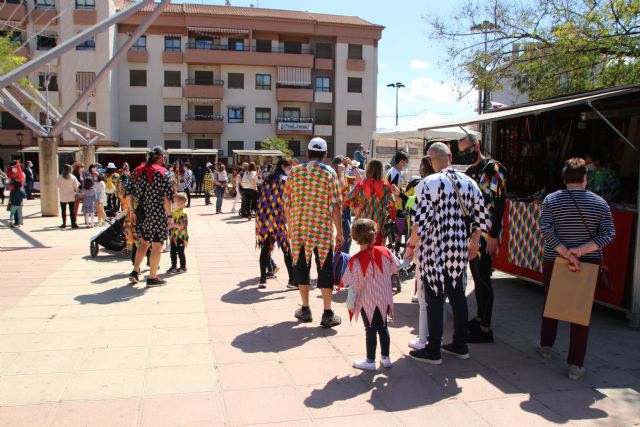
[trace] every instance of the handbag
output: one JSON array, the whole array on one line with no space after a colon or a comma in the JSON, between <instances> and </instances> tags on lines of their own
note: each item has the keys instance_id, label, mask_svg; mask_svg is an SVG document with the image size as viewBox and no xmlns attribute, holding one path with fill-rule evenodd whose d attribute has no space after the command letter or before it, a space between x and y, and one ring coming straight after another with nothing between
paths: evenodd
<instances>
[{"instance_id":1,"label":"handbag","mask_svg":"<svg viewBox=\"0 0 640 427\"><path fill-rule=\"evenodd\" d=\"M598 276L597 283L596 287L600 289L612 289L610 274L608 267L603 264L603 260L601 257L599 264ZM595 235L592 231L588 223L587 223L577 202L570 190L568 192L578 212L582 222L585 227L590 235L592 240L595 236Z\"/></svg>"},{"instance_id":2,"label":"handbag","mask_svg":"<svg viewBox=\"0 0 640 427\"><path fill-rule=\"evenodd\" d=\"M462 218L465 224L466 230L466 239L470 238L472 234L472 226L473 222L471 217L463 201L459 190L457 184L457 180L452 179L447 173L443 173L451 182L457 197L458 203L462 211Z\"/></svg>"}]
</instances>

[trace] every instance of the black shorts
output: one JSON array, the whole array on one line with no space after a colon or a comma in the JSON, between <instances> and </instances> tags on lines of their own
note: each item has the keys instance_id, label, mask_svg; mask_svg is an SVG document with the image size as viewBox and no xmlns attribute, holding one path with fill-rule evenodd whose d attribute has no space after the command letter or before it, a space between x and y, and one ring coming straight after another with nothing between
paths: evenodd
<instances>
[{"instance_id":1,"label":"black shorts","mask_svg":"<svg viewBox=\"0 0 640 427\"><path fill-rule=\"evenodd\" d=\"M333 270L333 251L330 250L324 263L324 265L320 265L318 250L314 249L315 260L318 273L318 280L317 287L321 289L333 289L333 283L332 272ZM293 277L294 285L306 285L310 284L311 259L307 264L304 246L300 251L299 256L294 266L294 273Z\"/></svg>"}]
</instances>

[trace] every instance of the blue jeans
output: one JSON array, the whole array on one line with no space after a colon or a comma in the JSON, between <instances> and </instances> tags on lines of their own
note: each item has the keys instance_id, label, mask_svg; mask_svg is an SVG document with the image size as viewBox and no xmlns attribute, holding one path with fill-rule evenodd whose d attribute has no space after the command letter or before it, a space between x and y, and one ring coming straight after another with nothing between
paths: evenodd
<instances>
[{"instance_id":1,"label":"blue jeans","mask_svg":"<svg viewBox=\"0 0 640 427\"><path fill-rule=\"evenodd\" d=\"M12 218L14 218L14 222L12 222L16 225L22 225L23 221L22 214L22 206L12 206L9 218L10 222Z\"/></svg>"},{"instance_id":2,"label":"blue jeans","mask_svg":"<svg viewBox=\"0 0 640 427\"><path fill-rule=\"evenodd\" d=\"M343 236L344 242L342 246L342 252L349 253L351 244L351 208L344 208L342 212L342 224Z\"/></svg>"},{"instance_id":3,"label":"blue jeans","mask_svg":"<svg viewBox=\"0 0 640 427\"><path fill-rule=\"evenodd\" d=\"M225 187L217 186L215 187L216 203L216 212L221 212L222 205L223 201L224 191L225 193Z\"/></svg>"}]
</instances>

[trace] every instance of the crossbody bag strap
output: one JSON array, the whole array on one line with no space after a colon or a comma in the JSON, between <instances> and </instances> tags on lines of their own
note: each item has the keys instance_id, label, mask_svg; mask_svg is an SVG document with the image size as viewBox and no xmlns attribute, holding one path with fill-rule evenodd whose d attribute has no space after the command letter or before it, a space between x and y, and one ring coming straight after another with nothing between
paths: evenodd
<instances>
[{"instance_id":1,"label":"crossbody bag strap","mask_svg":"<svg viewBox=\"0 0 640 427\"><path fill-rule=\"evenodd\" d=\"M586 221L578 204L574 196L569 189L567 191L571 198L575 207L576 207L582 222L585 227L590 235L590 237L592 240L595 236L592 231L589 225Z\"/></svg>"},{"instance_id":2,"label":"crossbody bag strap","mask_svg":"<svg viewBox=\"0 0 640 427\"><path fill-rule=\"evenodd\" d=\"M463 202L460 192L457 185L457 180L452 179L445 171L444 175L451 181L452 185L457 197L457 199L463 213L463 215L468 217L468 211L464 203Z\"/></svg>"}]
</instances>

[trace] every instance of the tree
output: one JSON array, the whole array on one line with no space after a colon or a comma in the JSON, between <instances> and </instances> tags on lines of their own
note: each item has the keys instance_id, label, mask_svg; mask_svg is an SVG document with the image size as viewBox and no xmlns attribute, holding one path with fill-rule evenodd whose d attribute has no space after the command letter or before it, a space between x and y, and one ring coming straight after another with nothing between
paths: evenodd
<instances>
[{"instance_id":1,"label":"tree","mask_svg":"<svg viewBox=\"0 0 640 427\"><path fill-rule=\"evenodd\" d=\"M286 157L292 157L294 153L289 147L287 141L281 138L267 138L261 142L261 149L268 150L278 150L282 152Z\"/></svg>"},{"instance_id":2,"label":"tree","mask_svg":"<svg viewBox=\"0 0 640 427\"><path fill-rule=\"evenodd\" d=\"M26 62L26 58L16 55L17 50L20 48L20 43L11 39L12 33L7 35L0 36L0 75L3 75L13 70ZM24 86L29 86L28 79L20 79L20 84Z\"/></svg>"},{"instance_id":3,"label":"tree","mask_svg":"<svg viewBox=\"0 0 640 427\"><path fill-rule=\"evenodd\" d=\"M431 38L447 43L449 60L447 64L459 80L468 80L476 87L497 90L506 79L511 80L514 87L532 99L540 99L580 91L640 82L640 0L468 0L448 19L437 16L424 16L431 28Z\"/></svg>"}]
</instances>

